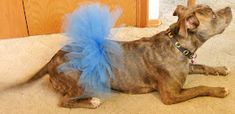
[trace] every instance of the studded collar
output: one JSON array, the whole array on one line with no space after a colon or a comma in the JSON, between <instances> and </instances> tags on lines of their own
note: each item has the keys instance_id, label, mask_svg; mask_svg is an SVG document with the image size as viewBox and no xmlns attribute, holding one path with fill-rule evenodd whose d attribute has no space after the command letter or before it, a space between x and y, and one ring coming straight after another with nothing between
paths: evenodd
<instances>
[{"instance_id":1,"label":"studded collar","mask_svg":"<svg viewBox=\"0 0 235 114\"><path fill-rule=\"evenodd\" d=\"M169 28L167 31L167 35L175 47L185 56L189 59L191 59L191 63L195 63L195 60L197 56L195 53L196 52L192 52L186 48L182 46L181 46L180 42L176 39L175 38L175 34L174 36Z\"/></svg>"}]
</instances>

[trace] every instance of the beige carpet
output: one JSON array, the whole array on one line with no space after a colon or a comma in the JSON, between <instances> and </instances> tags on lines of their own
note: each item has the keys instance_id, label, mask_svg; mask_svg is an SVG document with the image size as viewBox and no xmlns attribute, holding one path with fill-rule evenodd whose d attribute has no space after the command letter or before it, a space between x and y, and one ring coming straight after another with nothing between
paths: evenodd
<instances>
[{"instance_id":1,"label":"beige carpet","mask_svg":"<svg viewBox=\"0 0 235 114\"><path fill-rule=\"evenodd\" d=\"M222 99L209 97L201 97L177 104L168 106L163 104L160 100L158 92L148 94L138 95L117 94L111 99L105 102L102 106L97 109L70 109L62 108L57 106L60 96L52 88L48 80L48 76L45 77L30 85L15 89L5 90L3 89L23 81L28 78L50 60L53 55L60 49L62 41L64 43L64 36L59 34L53 35L35 36L21 39L3 40L0 41L0 114L200 114L235 114L235 39L235 25L233 21L231 26L221 35L215 37L207 42L198 52L198 58L196 62L214 66L224 65L231 69L231 73L226 77L195 75L189 76L184 87L191 87L200 85L217 86L223 86L229 88L231 94L227 97ZM147 28L143 29L133 28L124 28L118 31L117 40L132 40L137 39L143 36L150 36L158 32L167 26L162 26L158 28Z\"/></svg>"}]
</instances>

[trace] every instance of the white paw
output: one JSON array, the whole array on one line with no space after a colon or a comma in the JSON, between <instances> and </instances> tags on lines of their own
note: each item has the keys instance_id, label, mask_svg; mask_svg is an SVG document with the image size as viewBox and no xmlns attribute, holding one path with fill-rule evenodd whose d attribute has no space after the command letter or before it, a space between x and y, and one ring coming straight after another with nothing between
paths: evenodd
<instances>
[{"instance_id":1,"label":"white paw","mask_svg":"<svg viewBox=\"0 0 235 114\"><path fill-rule=\"evenodd\" d=\"M91 102L91 103L94 107L95 108L99 106L100 106L101 102L101 100L97 98L93 97L92 98L90 102Z\"/></svg>"},{"instance_id":2,"label":"white paw","mask_svg":"<svg viewBox=\"0 0 235 114\"><path fill-rule=\"evenodd\" d=\"M224 88L224 92L225 90L224 94L226 97L229 93L229 92L228 88Z\"/></svg>"},{"instance_id":3,"label":"white paw","mask_svg":"<svg viewBox=\"0 0 235 114\"><path fill-rule=\"evenodd\" d=\"M226 75L228 75L229 74L231 70L230 69L225 67L226 69Z\"/></svg>"}]
</instances>

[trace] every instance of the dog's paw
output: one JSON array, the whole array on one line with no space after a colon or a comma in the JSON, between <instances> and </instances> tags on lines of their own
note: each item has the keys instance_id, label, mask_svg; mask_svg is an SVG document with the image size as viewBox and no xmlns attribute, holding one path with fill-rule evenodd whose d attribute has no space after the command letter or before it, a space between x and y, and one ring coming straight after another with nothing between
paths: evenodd
<instances>
[{"instance_id":1,"label":"dog's paw","mask_svg":"<svg viewBox=\"0 0 235 114\"><path fill-rule=\"evenodd\" d=\"M224 66L225 70L225 75L228 75L231 71L229 68L225 67Z\"/></svg>"},{"instance_id":2,"label":"dog's paw","mask_svg":"<svg viewBox=\"0 0 235 114\"><path fill-rule=\"evenodd\" d=\"M216 71L217 69L216 74L222 76L226 76L230 73L230 69L226 68L228 67L222 66L221 67L217 67L216 69Z\"/></svg>"},{"instance_id":3,"label":"dog's paw","mask_svg":"<svg viewBox=\"0 0 235 114\"><path fill-rule=\"evenodd\" d=\"M224 92L225 90L224 95L225 96L227 96L229 93L229 89L228 88L224 88Z\"/></svg>"},{"instance_id":4,"label":"dog's paw","mask_svg":"<svg viewBox=\"0 0 235 114\"><path fill-rule=\"evenodd\" d=\"M228 88L226 88L222 87L220 93L221 91L221 97L226 97L229 93L229 92Z\"/></svg>"},{"instance_id":5,"label":"dog's paw","mask_svg":"<svg viewBox=\"0 0 235 114\"><path fill-rule=\"evenodd\" d=\"M226 97L229 93L229 90L227 88L223 87L217 87L219 88L215 88L217 89L213 91L213 96L222 98Z\"/></svg>"},{"instance_id":6,"label":"dog's paw","mask_svg":"<svg viewBox=\"0 0 235 114\"><path fill-rule=\"evenodd\" d=\"M101 104L101 100L97 98L93 97L92 98L90 101L94 109L95 108L96 108L100 106Z\"/></svg>"}]
</instances>

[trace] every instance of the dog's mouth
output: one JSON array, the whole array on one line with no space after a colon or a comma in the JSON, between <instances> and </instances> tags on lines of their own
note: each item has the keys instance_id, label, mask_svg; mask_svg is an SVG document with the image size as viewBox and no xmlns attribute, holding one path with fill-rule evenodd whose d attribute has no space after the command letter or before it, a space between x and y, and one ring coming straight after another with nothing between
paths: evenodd
<instances>
[{"instance_id":1,"label":"dog's mouth","mask_svg":"<svg viewBox=\"0 0 235 114\"><path fill-rule=\"evenodd\" d=\"M222 34L225 30L226 29L222 29L218 34Z\"/></svg>"}]
</instances>

